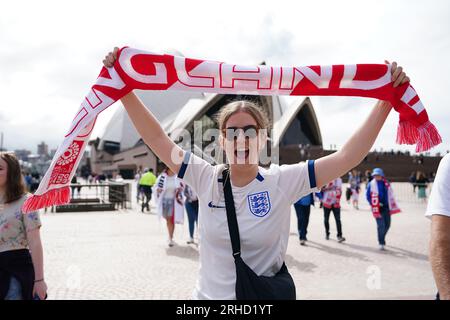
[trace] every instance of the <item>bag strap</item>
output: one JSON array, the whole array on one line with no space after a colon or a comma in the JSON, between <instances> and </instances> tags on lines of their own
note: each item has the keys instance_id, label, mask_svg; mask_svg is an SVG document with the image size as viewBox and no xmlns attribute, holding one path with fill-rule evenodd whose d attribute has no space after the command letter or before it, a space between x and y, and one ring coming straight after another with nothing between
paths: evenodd
<instances>
[{"instance_id":1,"label":"bag strap","mask_svg":"<svg viewBox=\"0 0 450 320\"><path fill-rule=\"evenodd\" d=\"M222 172L223 184L223 188L225 200L225 204L227 216L228 226L230 235L234 258L237 259L241 255L240 248L240 240L239 231L236 214L231 184L230 179L229 169L227 168Z\"/></svg>"}]
</instances>

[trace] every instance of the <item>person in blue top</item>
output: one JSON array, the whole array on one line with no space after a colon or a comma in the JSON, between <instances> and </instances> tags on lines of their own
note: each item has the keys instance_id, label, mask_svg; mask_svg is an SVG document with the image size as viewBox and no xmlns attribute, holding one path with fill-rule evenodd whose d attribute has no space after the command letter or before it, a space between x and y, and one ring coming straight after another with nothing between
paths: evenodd
<instances>
[{"instance_id":1,"label":"person in blue top","mask_svg":"<svg viewBox=\"0 0 450 320\"><path fill-rule=\"evenodd\" d=\"M380 250L385 250L386 243L385 238L390 227L391 223L391 215L400 212L400 211L395 202L392 195L390 200L389 194L392 193L389 182L385 179L383 170L379 168L375 168L372 173L373 180L367 185L366 196L367 200L372 207L372 211L377 223L378 241L380 246Z\"/></svg>"},{"instance_id":2,"label":"person in blue top","mask_svg":"<svg viewBox=\"0 0 450 320\"><path fill-rule=\"evenodd\" d=\"M30 173L27 173L24 178L26 186L27 191L29 191L31 188L32 181L32 177Z\"/></svg>"},{"instance_id":3,"label":"person in blue top","mask_svg":"<svg viewBox=\"0 0 450 320\"><path fill-rule=\"evenodd\" d=\"M305 245L307 240L306 236L307 232L307 229L309 222L310 211L311 205L314 205L314 198L313 193L311 193L299 199L294 205L296 212L298 220L298 229L300 240L300 245Z\"/></svg>"}]
</instances>

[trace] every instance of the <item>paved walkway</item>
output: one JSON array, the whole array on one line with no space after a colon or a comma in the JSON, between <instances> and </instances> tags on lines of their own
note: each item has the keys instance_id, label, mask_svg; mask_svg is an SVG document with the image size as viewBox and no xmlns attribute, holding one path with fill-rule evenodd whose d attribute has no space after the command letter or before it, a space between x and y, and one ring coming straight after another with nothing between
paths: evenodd
<instances>
[{"instance_id":1,"label":"paved walkway","mask_svg":"<svg viewBox=\"0 0 450 320\"><path fill-rule=\"evenodd\" d=\"M135 203L135 209L111 212L55 213L42 214L43 225L42 234L44 244L46 277L49 288L49 299L189 299L196 281L198 265L198 248L194 245L187 245L188 234L187 225L176 227L175 238L178 244L172 248L166 246L167 233L164 221L159 221L155 214L139 212ZM436 291L428 260L429 220L424 217L425 204L400 202L403 212L393 217L392 226L387 238L388 251L382 252L377 249L376 225L367 205L363 202L358 212L344 202L342 214L343 229L347 242L340 244L333 238L328 241L324 239L323 214L319 208L312 209L308 238L308 246L299 246L294 209L292 215L290 240L287 253L286 263L296 283L298 299L431 299ZM333 237L335 233L335 221L330 217Z\"/></svg>"}]
</instances>

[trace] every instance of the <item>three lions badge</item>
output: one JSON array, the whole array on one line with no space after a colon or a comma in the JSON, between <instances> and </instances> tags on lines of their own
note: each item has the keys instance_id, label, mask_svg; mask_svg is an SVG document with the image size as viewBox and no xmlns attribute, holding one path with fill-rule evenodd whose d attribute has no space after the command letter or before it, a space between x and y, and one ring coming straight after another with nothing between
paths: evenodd
<instances>
[{"instance_id":1,"label":"three lions badge","mask_svg":"<svg viewBox=\"0 0 450 320\"><path fill-rule=\"evenodd\" d=\"M252 214L258 217L262 217L268 214L271 208L270 198L269 197L269 193L266 191L262 192L261 192L248 195L247 197L249 208Z\"/></svg>"}]
</instances>

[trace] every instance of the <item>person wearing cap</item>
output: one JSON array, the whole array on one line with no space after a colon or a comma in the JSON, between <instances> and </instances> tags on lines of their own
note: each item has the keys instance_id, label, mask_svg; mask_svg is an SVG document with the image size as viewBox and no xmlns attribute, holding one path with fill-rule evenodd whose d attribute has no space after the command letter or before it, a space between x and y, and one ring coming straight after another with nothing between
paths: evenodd
<instances>
[{"instance_id":1,"label":"person wearing cap","mask_svg":"<svg viewBox=\"0 0 450 320\"><path fill-rule=\"evenodd\" d=\"M391 224L391 215L400 212L400 210L397 205L394 198L392 189L389 183L386 179L383 170L380 168L375 168L372 173L373 178L368 185L366 192L366 196L367 200L371 206L373 215L376 220L377 225L378 239L380 250L385 250L386 243L385 239Z\"/></svg>"}]
</instances>

